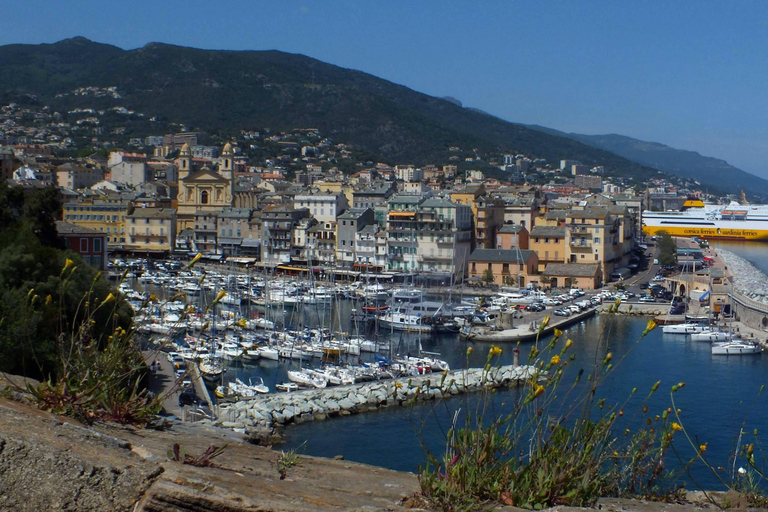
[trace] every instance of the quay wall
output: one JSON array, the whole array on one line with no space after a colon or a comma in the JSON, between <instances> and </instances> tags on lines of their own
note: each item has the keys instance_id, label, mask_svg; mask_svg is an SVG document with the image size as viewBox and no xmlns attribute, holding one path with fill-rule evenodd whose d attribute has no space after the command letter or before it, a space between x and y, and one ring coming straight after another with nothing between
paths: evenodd
<instances>
[{"instance_id":1,"label":"quay wall","mask_svg":"<svg viewBox=\"0 0 768 512\"><path fill-rule=\"evenodd\" d=\"M755 300L739 292L734 291L732 295L732 307L735 320L753 329L761 331L768 331L768 305L764 302Z\"/></svg>"},{"instance_id":2,"label":"quay wall","mask_svg":"<svg viewBox=\"0 0 768 512\"><path fill-rule=\"evenodd\" d=\"M501 367L475 368L364 383L320 389L301 390L292 392L262 395L254 399L238 401L226 408L221 407L219 417L213 424L226 428L243 429L248 433L260 433L267 429L311 421L323 420L329 417L350 415L384 407L408 405L416 401L432 400L490 388L511 387L530 380L537 370L531 366L510 365Z\"/></svg>"}]
</instances>

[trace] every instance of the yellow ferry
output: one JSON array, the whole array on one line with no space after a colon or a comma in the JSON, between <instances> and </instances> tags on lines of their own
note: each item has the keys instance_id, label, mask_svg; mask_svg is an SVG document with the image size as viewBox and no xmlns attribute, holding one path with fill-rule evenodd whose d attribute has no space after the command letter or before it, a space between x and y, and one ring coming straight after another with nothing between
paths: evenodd
<instances>
[{"instance_id":1,"label":"yellow ferry","mask_svg":"<svg viewBox=\"0 0 768 512\"><path fill-rule=\"evenodd\" d=\"M647 235L654 235L661 231L665 231L673 236L698 237L704 239L761 240L768 240L768 205L743 205L734 201L727 205L708 205L699 200L687 200L680 211L668 211L664 212L645 210L642 214L643 233Z\"/></svg>"}]
</instances>

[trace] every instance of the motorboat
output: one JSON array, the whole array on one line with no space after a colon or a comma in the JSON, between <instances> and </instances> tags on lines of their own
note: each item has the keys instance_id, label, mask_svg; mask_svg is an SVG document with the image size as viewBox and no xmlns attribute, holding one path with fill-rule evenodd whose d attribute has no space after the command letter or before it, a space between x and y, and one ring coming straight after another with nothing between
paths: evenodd
<instances>
[{"instance_id":1,"label":"motorboat","mask_svg":"<svg viewBox=\"0 0 768 512\"><path fill-rule=\"evenodd\" d=\"M295 391L299 389L299 385L293 382L289 382L285 383L280 383L275 385L275 386L278 390L288 392Z\"/></svg>"},{"instance_id":2,"label":"motorboat","mask_svg":"<svg viewBox=\"0 0 768 512\"><path fill-rule=\"evenodd\" d=\"M311 375L305 371L290 370L286 372L289 380L303 386L309 387L313 387L321 389L326 387L328 383L327 379L318 375Z\"/></svg>"}]
</instances>

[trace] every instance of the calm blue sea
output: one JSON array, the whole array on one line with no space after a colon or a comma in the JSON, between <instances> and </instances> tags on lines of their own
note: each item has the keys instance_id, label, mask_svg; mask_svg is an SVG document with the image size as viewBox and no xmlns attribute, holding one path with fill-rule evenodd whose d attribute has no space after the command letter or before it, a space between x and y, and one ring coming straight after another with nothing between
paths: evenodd
<instances>
[{"instance_id":1,"label":"calm blue sea","mask_svg":"<svg viewBox=\"0 0 768 512\"><path fill-rule=\"evenodd\" d=\"M758 394L768 375L768 354L734 357L712 356L706 343L692 342L684 337L665 335L658 329L639 339L648 319L612 318L603 316L592 318L569 328L564 338L571 337L576 360L569 366L569 377L574 378L578 369L590 370L596 357L602 360L606 339L618 367L597 393L609 403L624 403L634 387L639 388L634 397L624 405L625 417L638 419L641 401L656 381L662 381L659 390L648 403L650 415L659 414L672 404L669 390L674 383L685 382L685 387L673 395L684 426L696 446L707 442L706 456L712 465L731 468L740 430L745 432L742 442L751 442L753 429L768 434L768 411L765 394ZM300 453L330 457L342 454L346 459L394 469L415 472L424 459L422 438L426 438L435 451L442 445L442 439L455 410L470 411L478 398L469 396L454 398L411 408L394 408L286 428L287 444L283 449L296 448ZM424 349L441 352L454 369L466 366L466 344L453 337L411 337L396 340L402 344L421 342ZM720 244L725 248L751 261L764 272L768 272L768 244ZM699 467L693 474L696 483L707 489L722 488L716 477ZM675 437L674 447L682 460L688 460L695 452L679 432ZM489 345L474 344L469 366L482 366ZM259 370L278 382L282 377L284 368L265 366ZM513 346L504 347L503 363L511 363ZM517 389L498 394L498 400L513 399ZM667 460L668 468L678 465L673 452ZM523 354L527 354L530 344L520 346Z\"/></svg>"}]
</instances>

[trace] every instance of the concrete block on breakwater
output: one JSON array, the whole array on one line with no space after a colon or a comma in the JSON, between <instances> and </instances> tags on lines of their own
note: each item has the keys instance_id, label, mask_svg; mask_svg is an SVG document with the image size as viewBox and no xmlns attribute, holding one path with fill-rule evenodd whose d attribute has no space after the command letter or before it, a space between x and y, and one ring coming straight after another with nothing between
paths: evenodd
<instances>
[{"instance_id":1,"label":"concrete block on breakwater","mask_svg":"<svg viewBox=\"0 0 768 512\"><path fill-rule=\"evenodd\" d=\"M332 388L303 390L287 393L265 395L256 399L237 402L222 410L215 425L224 427L263 430L291 424L324 419L328 417L360 413L382 407L407 405L417 401L422 401L490 388L509 387L518 385L531 379L535 372L535 367L510 365L488 369L474 368L395 379L369 382Z\"/></svg>"}]
</instances>

